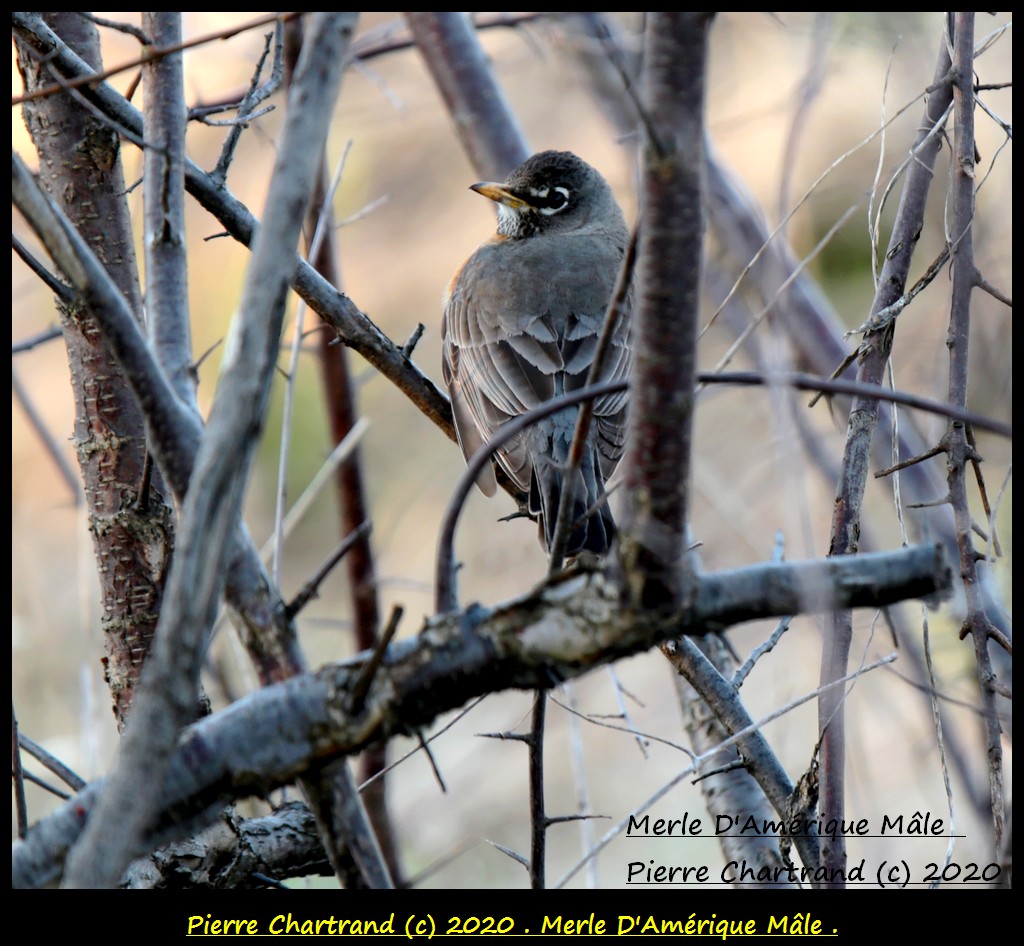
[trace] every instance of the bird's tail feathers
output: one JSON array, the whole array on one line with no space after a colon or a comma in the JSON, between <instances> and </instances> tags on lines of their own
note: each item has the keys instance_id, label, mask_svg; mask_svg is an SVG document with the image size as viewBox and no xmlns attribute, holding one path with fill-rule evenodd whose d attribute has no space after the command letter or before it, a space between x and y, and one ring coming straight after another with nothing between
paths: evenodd
<instances>
[{"instance_id":1,"label":"bird's tail feathers","mask_svg":"<svg viewBox=\"0 0 1024 946\"><path fill-rule=\"evenodd\" d=\"M569 472L567 459L568 447L554 450L546 454L536 454L529 503L530 512L539 516L545 546L550 551L554 542L560 504L571 482L572 506L570 512L570 529L565 549L565 556L571 556L587 551L600 555L610 548L615 532L614 522L607 500L597 452L592 444L587 444L579 469Z\"/></svg>"}]
</instances>

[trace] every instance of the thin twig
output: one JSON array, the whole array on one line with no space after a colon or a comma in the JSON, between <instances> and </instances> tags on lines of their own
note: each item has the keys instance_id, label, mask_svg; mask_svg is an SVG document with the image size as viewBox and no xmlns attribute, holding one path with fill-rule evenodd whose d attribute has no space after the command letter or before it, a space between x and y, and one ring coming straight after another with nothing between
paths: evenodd
<instances>
[{"instance_id":1,"label":"thin twig","mask_svg":"<svg viewBox=\"0 0 1024 946\"><path fill-rule=\"evenodd\" d=\"M72 797L69 793L51 784L45 780L29 771L24 770L21 772L23 781L31 783L42 789L53 796L62 800L67 800Z\"/></svg>"},{"instance_id":2,"label":"thin twig","mask_svg":"<svg viewBox=\"0 0 1024 946\"><path fill-rule=\"evenodd\" d=\"M405 50L415 46L415 41L408 28L398 21L391 21L364 33L353 46L351 53L351 59L363 62L393 52ZM471 22L477 31L496 28L516 28L521 25L546 18L559 16L558 14L546 12L525 12L503 13L473 14Z\"/></svg>"},{"instance_id":3,"label":"thin twig","mask_svg":"<svg viewBox=\"0 0 1024 946\"><path fill-rule=\"evenodd\" d=\"M943 449L937 446L920 455L902 460L895 464L874 473L875 478L883 478L897 472L915 465L942 453Z\"/></svg>"},{"instance_id":4,"label":"thin twig","mask_svg":"<svg viewBox=\"0 0 1024 946\"><path fill-rule=\"evenodd\" d=\"M144 46L152 46L153 40L143 30L133 24L116 21L105 18L87 12L73 11L78 15L99 26L117 31L134 37Z\"/></svg>"},{"instance_id":5,"label":"thin twig","mask_svg":"<svg viewBox=\"0 0 1024 946\"><path fill-rule=\"evenodd\" d=\"M547 694L542 690L536 690L534 700L528 744L529 750L529 798L531 837L529 868L531 889L538 890L545 889L546 865L546 838L549 822L545 807L544 788L544 743Z\"/></svg>"},{"instance_id":6,"label":"thin twig","mask_svg":"<svg viewBox=\"0 0 1024 946\"><path fill-rule=\"evenodd\" d=\"M59 279L44 266L27 248L12 231L12 247L22 260L64 304L69 304L74 298L74 292L68 285Z\"/></svg>"},{"instance_id":7,"label":"thin twig","mask_svg":"<svg viewBox=\"0 0 1024 946\"><path fill-rule=\"evenodd\" d=\"M294 319L292 344L289 355L281 423L281 436L278 454L278 472L276 485L273 539L274 545L271 566L273 580L280 588L280 571L283 554L284 523L287 485L287 468L290 452L294 402L298 377L299 357L301 352L306 303L300 299ZM330 236L330 207L340 182L352 143L350 138L339 160L330 184L325 190L316 219L316 227L306 255L311 261L316 259L324 242Z\"/></svg>"},{"instance_id":8,"label":"thin twig","mask_svg":"<svg viewBox=\"0 0 1024 946\"><path fill-rule=\"evenodd\" d=\"M778 235L798 211L820 187L827 177L849 158L865 147L906 111L921 100L922 95L917 95L896 111L883 128L877 128L855 145L835 159L811 184L782 221L767 235L757 250L753 252L734 282L733 286L701 330L700 335L704 335L730 300L738 291L747 276L754 268L760 259L767 253ZM936 135L942 126L941 122L935 122L930 128ZM916 151L912 151L908 161L914 157ZM930 137L921 143L926 144L930 141Z\"/></svg>"},{"instance_id":9,"label":"thin twig","mask_svg":"<svg viewBox=\"0 0 1024 946\"><path fill-rule=\"evenodd\" d=\"M583 735L579 721L582 716L575 707L577 700L577 688L571 683L566 686L568 706L563 707L569 710L569 758L575 792L575 801L577 812L588 813L592 810L584 749ZM580 823L580 850L583 854L594 845L595 839L591 819L583 819ZM597 865L595 861L590 861L588 867L588 886L594 889L597 885ZM552 694L551 698L557 702Z\"/></svg>"},{"instance_id":10,"label":"thin twig","mask_svg":"<svg viewBox=\"0 0 1024 946\"><path fill-rule=\"evenodd\" d=\"M364 790L372 783L380 779L420 751L427 745L437 739L464 718L485 699L486 695L478 697L464 707L457 713L442 727L425 740L421 739L423 734L419 733L421 741L419 745L391 763L385 768L368 777L360 786L360 791Z\"/></svg>"},{"instance_id":11,"label":"thin twig","mask_svg":"<svg viewBox=\"0 0 1024 946\"><path fill-rule=\"evenodd\" d=\"M830 394L844 394L911 407L996 433L1012 440L1012 425L982 416L953 404L936 401L909 393L890 389L877 384L841 379L829 379L801 373L740 372L720 373L699 372L697 378L703 384L771 385L779 384L805 390L821 391Z\"/></svg>"},{"instance_id":12,"label":"thin twig","mask_svg":"<svg viewBox=\"0 0 1024 946\"><path fill-rule=\"evenodd\" d=\"M358 713L362 707L373 680L383 660L388 647L396 632L404 611L401 606L395 605L384 630L378 637L374 647L359 676L354 683L350 692L348 711L353 714Z\"/></svg>"},{"instance_id":13,"label":"thin twig","mask_svg":"<svg viewBox=\"0 0 1024 946\"><path fill-rule=\"evenodd\" d=\"M282 526L283 537L287 539L331 480L338 466L350 457L369 427L369 421L362 417L353 428L348 436L334 448L302 493L290 508L284 518ZM274 551L275 537L273 532L258 552L262 561L269 562Z\"/></svg>"},{"instance_id":14,"label":"thin twig","mask_svg":"<svg viewBox=\"0 0 1024 946\"><path fill-rule=\"evenodd\" d=\"M749 657L737 670L731 679L733 686L739 689L748 675L753 669L757 661L764 655L772 651L780 639L789 629L792 621L792 617L785 617L779 621L769 638L752 651Z\"/></svg>"},{"instance_id":15,"label":"thin twig","mask_svg":"<svg viewBox=\"0 0 1024 946\"><path fill-rule=\"evenodd\" d=\"M22 733L18 733L19 746L31 755L68 785L74 791L81 791L88 782L33 740Z\"/></svg>"},{"instance_id":16,"label":"thin twig","mask_svg":"<svg viewBox=\"0 0 1024 946\"><path fill-rule=\"evenodd\" d=\"M46 453L53 461L70 494L73 506L78 507L82 502L82 492L80 478L66 458L60 444L47 427L45 420L35 406L27 390L22 383L12 362L12 391L15 398L21 406L26 418L41 442Z\"/></svg>"},{"instance_id":17,"label":"thin twig","mask_svg":"<svg viewBox=\"0 0 1024 946\"><path fill-rule=\"evenodd\" d=\"M347 554L354 544L370 532L371 527L369 522L364 522L361 526L344 538L336 547L324 562L304 585L300 591L287 606L288 619L294 618L318 593L319 586L343 557Z\"/></svg>"},{"instance_id":18,"label":"thin twig","mask_svg":"<svg viewBox=\"0 0 1024 946\"><path fill-rule=\"evenodd\" d=\"M562 702L552 695L549 695L549 699L567 712L593 725L630 735L636 739L663 744L683 753L693 759L697 757L690 749L683 745L647 732L642 732L631 726L617 726L591 714L584 713L570 705Z\"/></svg>"},{"instance_id":19,"label":"thin twig","mask_svg":"<svg viewBox=\"0 0 1024 946\"><path fill-rule=\"evenodd\" d=\"M282 39L283 21L278 20L275 25L275 32L265 37L263 50L254 67L248 91L239 104L237 118L223 144L220 155L211 176L213 180L222 183L226 180L229 167L242 132L247 125L247 121L254 120L257 107L279 87L283 77L282 54ZM270 76L266 84L261 87L259 83L265 62L273 44L274 58Z\"/></svg>"},{"instance_id":20,"label":"thin twig","mask_svg":"<svg viewBox=\"0 0 1024 946\"><path fill-rule=\"evenodd\" d=\"M29 351L42 344L63 337L63 330L58 326L53 326L25 338L18 342L12 343L12 355L18 354Z\"/></svg>"},{"instance_id":21,"label":"thin twig","mask_svg":"<svg viewBox=\"0 0 1024 946\"><path fill-rule=\"evenodd\" d=\"M564 873L552 889L562 889L589 859L594 857L614 839L627 830L630 822L649 809L682 781L698 773L703 765L714 758L721 750L741 742L745 737L760 732L766 724L788 713L799 706L817 698L825 690L844 685L864 674L891 663L897 659L897 654L890 654L837 680L816 689L773 711L768 715L736 732L696 758L693 763L681 771L601 837L597 845Z\"/></svg>"},{"instance_id":22,"label":"thin twig","mask_svg":"<svg viewBox=\"0 0 1024 946\"><path fill-rule=\"evenodd\" d=\"M14 783L14 792L17 816L17 834L18 838L24 838L28 832L29 820L24 784L25 780L25 774L22 767L17 717L12 699L11 743L12 747L12 776Z\"/></svg>"},{"instance_id":23,"label":"thin twig","mask_svg":"<svg viewBox=\"0 0 1024 946\"><path fill-rule=\"evenodd\" d=\"M171 47L150 49L140 57L107 69L51 86L27 94L12 97L12 108L25 102L55 94L67 89L96 85L119 73L136 69L153 59L219 40L223 40L270 23L284 22L304 14L297 12L290 12L266 16L239 26L200 36Z\"/></svg>"}]
</instances>

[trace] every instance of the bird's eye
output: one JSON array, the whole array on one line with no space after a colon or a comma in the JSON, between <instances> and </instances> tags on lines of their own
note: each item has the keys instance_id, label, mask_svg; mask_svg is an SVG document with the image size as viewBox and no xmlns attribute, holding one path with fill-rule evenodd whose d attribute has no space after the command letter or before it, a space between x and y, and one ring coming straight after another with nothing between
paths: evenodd
<instances>
[{"instance_id":1,"label":"bird's eye","mask_svg":"<svg viewBox=\"0 0 1024 946\"><path fill-rule=\"evenodd\" d=\"M544 215L553 215L565 209L569 202L570 191L562 186L556 186L552 188L545 188L536 195L535 204Z\"/></svg>"}]
</instances>

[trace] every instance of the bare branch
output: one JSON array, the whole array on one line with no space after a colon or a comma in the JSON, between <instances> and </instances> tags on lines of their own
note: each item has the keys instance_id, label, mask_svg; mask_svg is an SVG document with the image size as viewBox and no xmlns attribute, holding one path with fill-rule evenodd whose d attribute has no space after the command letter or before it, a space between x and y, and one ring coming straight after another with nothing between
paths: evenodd
<instances>
[{"instance_id":1,"label":"bare branch","mask_svg":"<svg viewBox=\"0 0 1024 946\"><path fill-rule=\"evenodd\" d=\"M346 345L357 352L402 390L418 408L453 441L455 434L448 399L351 301L323 278L306 262L296 257L295 291L340 334ZM248 247L256 231L256 219L245 207L203 170L188 161L186 165L186 189L223 224L232 237ZM83 77L86 84L93 81L94 71L34 14L13 15L14 26L36 43L41 55L45 55L69 77ZM142 115L106 83L87 88L90 99L109 118L140 136L142 128Z\"/></svg>"},{"instance_id":2,"label":"bare branch","mask_svg":"<svg viewBox=\"0 0 1024 946\"><path fill-rule=\"evenodd\" d=\"M44 420L34 405L29 393L21 381L17 371L12 364L12 391L15 398L21 406L30 425L35 431L47 454L51 457L65 484L73 504L78 507L82 501L82 493L80 480L65 457L62 448L48 428ZM61 333L57 331L57 338Z\"/></svg>"},{"instance_id":3,"label":"bare branch","mask_svg":"<svg viewBox=\"0 0 1024 946\"><path fill-rule=\"evenodd\" d=\"M191 762L167 766L161 790L152 792L160 815L145 843L154 846L187 832L214 805L282 785L332 757L354 753L371 744L420 726L477 696L505 688L548 688L554 681L579 676L595 666L646 650L658 641L767 616L780 616L806 609L873 607L912 595L928 595L949 586L950 576L937 546L918 546L889 553L845 557L837 560L772 564L703 576L695 595L682 609L659 616L621 608L617 585L596 574L576 575L493 609L479 607L429 619L418 635L392 644L386 663L375 676L361 714L349 717L344 710L363 661L348 661L259 690L233 705L231 711L202 720L187 730L177 751ZM14 887L47 884L93 811L102 783L94 783L70 803L32 829L26 841L14 844L12 870ZM751 737L754 729L737 729L732 739Z\"/></svg>"},{"instance_id":4,"label":"bare branch","mask_svg":"<svg viewBox=\"0 0 1024 946\"><path fill-rule=\"evenodd\" d=\"M12 97L12 106L58 93L69 88L79 88L102 82L119 73L135 69L156 58L180 52L186 49L225 39L270 23L283 22L304 14L293 12L266 16L234 27L197 37L183 43L166 48L156 48L148 51L143 56L125 63L73 79L67 85L59 84L40 89L24 95ZM23 17L16 16L14 20L15 24L24 27L30 24L30 15L26 13Z\"/></svg>"},{"instance_id":5,"label":"bare branch","mask_svg":"<svg viewBox=\"0 0 1024 946\"><path fill-rule=\"evenodd\" d=\"M86 787L86 781L55 757L40 746L33 740L19 732L18 737L19 746L39 761L49 770L60 778L75 791L79 791Z\"/></svg>"},{"instance_id":6,"label":"bare branch","mask_svg":"<svg viewBox=\"0 0 1024 946\"><path fill-rule=\"evenodd\" d=\"M950 352L948 395L950 403L966 405L968 389L968 355L971 315L971 295L976 283L973 241L975 206L976 149L974 129L975 97L973 89L974 55L974 12L956 12L951 29L955 123L955 145L951 200L952 215L950 241L953 260L953 282L947 346ZM972 537L972 521L966 483L968 462L980 460L964 425L951 421L941 442L947 452L948 487L956 524L959 549L959 567L967 602L967 613L960 635L971 634L985 715L991 814L995 851L1002 848L1005 814L1002 735L996 703L997 681L987 643L995 630L985 611L978 573L978 557Z\"/></svg>"},{"instance_id":7,"label":"bare branch","mask_svg":"<svg viewBox=\"0 0 1024 946\"><path fill-rule=\"evenodd\" d=\"M948 80L949 54L943 37L925 112L912 153L917 157L909 166L903 191L871 310L873 314L893 304L903 293L914 248L923 223L924 211L934 163L942 142L931 133L948 107L952 93ZM858 550L861 512L872 438L879 416L878 401L855 397L850 412L846 444L835 503L829 554L833 556L850 555ZM844 707L841 690L831 689L823 693L818 710L821 751L820 791L823 817L842 819L845 808L844 776L845 768ZM826 684L846 675L852 634L851 615L837 611L833 616L821 663L821 683ZM857 380L880 385L891 348L895 325L890 322L885 328L864 337ZM845 838L822 839L822 865L844 877L846 861Z\"/></svg>"},{"instance_id":8,"label":"bare branch","mask_svg":"<svg viewBox=\"0 0 1024 946\"><path fill-rule=\"evenodd\" d=\"M195 477L184 504L180 541L172 568L155 649L135 714L135 724L127 732L119 764L79 845L72 851L65 880L67 886L111 886L117 882L133 856L156 807L143 801L138 780L159 781L170 760L169 752L192 708L204 638L212 625L224 577L223 569L237 524L247 469L256 445L252 432L261 427L291 270L291 261L327 127L319 117L331 109L340 82L342 58L356 18L345 14L339 19L329 16L315 18L293 91L267 208L257 239L233 339L232 355L219 387L207 432L196 458Z\"/></svg>"},{"instance_id":9,"label":"bare branch","mask_svg":"<svg viewBox=\"0 0 1024 946\"><path fill-rule=\"evenodd\" d=\"M34 255L30 253L21 241L12 232L12 246L19 257L44 283L64 304L70 304L73 299L73 294L67 285L50 273ZM48 330L49 337L60 337L60 329ZM32 347L23 345L23 347L14 347L13 351L25 350L25 347Z\"/></svg>"},{"instance_id":10,"label":"bare branch","mask_svg":"<svg viewBox=\"0 0 1024 946\"><path fill-rule=\"evenodd\" d=\"M75 446L101 585L106 676L118 725L123 726L131 709L140 671L154 633L174 541L174 512L163 496L164 484L147 476L147 444L143 425L146 400L138 397L129 370L99 328L107 308L116 307L117 334L131 339L133 356L145 350L144 363L158 372L140 330L143 308L119 143L107 120L95 117L95 106L76 93L27 101L23 110L39 158L40 178L35 182L12 151L12 197L71 286L57 292L75 407ZM47 20L81 53L84 70L100 65L99 36L92 23L73 13L51 13ZM59 70L39 49L32 35L15 30L19 66L27 90L38 90ZM37 14L29 14L46 33L56 35Z\"/></svg>"},{"instance_id":11,"label":"bare branch","mask_svg":"<svg viewBox=\"0 0 1024 946\"><path fill-rule=\"evenodd\" d=\"M690 479L690 458L703 230L704 113L706 44L711 17L702 13L651 13L648 24L645 80L654 137L647 140L643 178L644 221L639 258L637 303L634 318L634 359L624 476L627 498L619 553L627 584L625 593L632 603L653 609L682 600L687 582L683 564Z\"/></svg>"},{"instance_id":12,"label":"bare branch","mask_svg":"<svg viewBox=\"0 0 1024 946\"><path fill-rule=\"evenodd\" d=\"M189 318L184 212L184 149L185 129L183 62L180 52L159 57L144 65L144 103L146 139L144 174L148 184L144 191L144 209L147 298L147 314L157 358L176 393L183 403L197 411ZM181 13L143 13L143 26L157 46L175 47L181 43Z\"/></svg>"}]
</instances>

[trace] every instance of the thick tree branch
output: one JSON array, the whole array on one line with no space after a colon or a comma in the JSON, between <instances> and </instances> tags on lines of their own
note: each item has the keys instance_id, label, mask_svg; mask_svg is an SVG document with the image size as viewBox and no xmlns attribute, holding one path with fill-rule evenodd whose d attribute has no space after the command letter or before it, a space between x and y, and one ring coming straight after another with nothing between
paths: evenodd
<instances>
[{"instance_id":1,"label":"thick tree branch","mask_svg":"<svg viewBox=\"0 0 1024 946\"><path fill-rule=\"evenodd\" d=\"M647 34L645 82L649 123L644 152L642 212L634 334L634 361L631 381L630 414L624 470L626 504L620 549L627 596L633 605L656 608L681 602L686 592L687 577L684 562L696 365L696 348L704 226L702 197L706 45L711 16L705 13L651 13Z\"/></svg>"},{"instance_id":2,"label":"thick tree branch","mask_svg":"<svg viewBox=\"0 0 1024 946\"><path fill-rule=\"evenodd\" d=\"M146 841L153 847L188 832L225 802L286 784L332 757L350 754L395 735L414 733L444 712L480 695L508 688L548 688L556 681L579 676L596 666L647 650L661 640L724 628L736 622L836 607L876 607L913 595L930 595L948 588L951 576L938 546L917 546L895 552L845 557L836 560L763 565L702 576L691 599L681 609L658 616L621 608L617 586L599 574L580 574L549 584L535 593L491 609L479 606L429 619L416 637L392 645L357 715L349 715L350 693L367 655L259 690L187 730L156 799L160 816ZM13 849L13 886L40 886L51 882L93 807L101 783L96 783L35 827Z\"/></svg>"},{"instance_id":3,"label":"thick tree branch","mask_svg":"<svg viewBox=\"0 0 1024 946\"><path fill-rule=\"evenodd\" d=\"M128 865L156 811L156 799L141 786L161 781L171 758L169 752L193 705L202 653L224 583L224 569L238 521L247 474L263 419L292 270L291 262L328 126L321 117L331 111L340 82L344 51L355 23L354 15L314 16L309 44L300 60L264 217L232 334L226 363L182 513L180 540L171 572L156 643L135 712L134 725L128 730L118 765L78 846L71 852L65 882L67 886L114 886Z\"/></svg>"},{"instance_id":4,"label":"thick tree branch","mask_svg":"<svg viewBox=\"0 0 1024 946\"><path fill-rule=\"evenodd\" d=\"M75 445L100 578L107 680L118 724L123 725L132 705L141 667L149 650L161 605L166 572L174 547L174 515L158 477L154 483L147 475L147 446L140 406L132 396L129 377L119 366L97 326L101 302L86 295L73 295L67 287L58 296L75 406ZM88 246L96 275L122 304L123 330L141 337L142 301L119 144L115 134L69 95L61 95L26 103L23 113L39 158L39 186L49 194L49 202L38 193L39 203L54 207L82 246ZM46 17L93 66L101 66L99 36L93 24L74 13L50 13ZM27 90L37 90L51 82L51 65L20 37L16 38L19 66Z\"/></svg>"},{"instance_id":5,"label":"thick tree branch","mask_svg":"<svg viewBox=\"0 0 1024 946\"><path fill-rule=\"evenodd\" d=\"M157 850L132 864L124 879L124 887L131 889L250 889L267 885L261 876L280 881L289 878L331 874L331 867L324 854L313 815L305 804L296 801L286 803L264 817L245 819L230 811L225 812L212 824L201 832Z\"/></svg>"}]
</instances>

